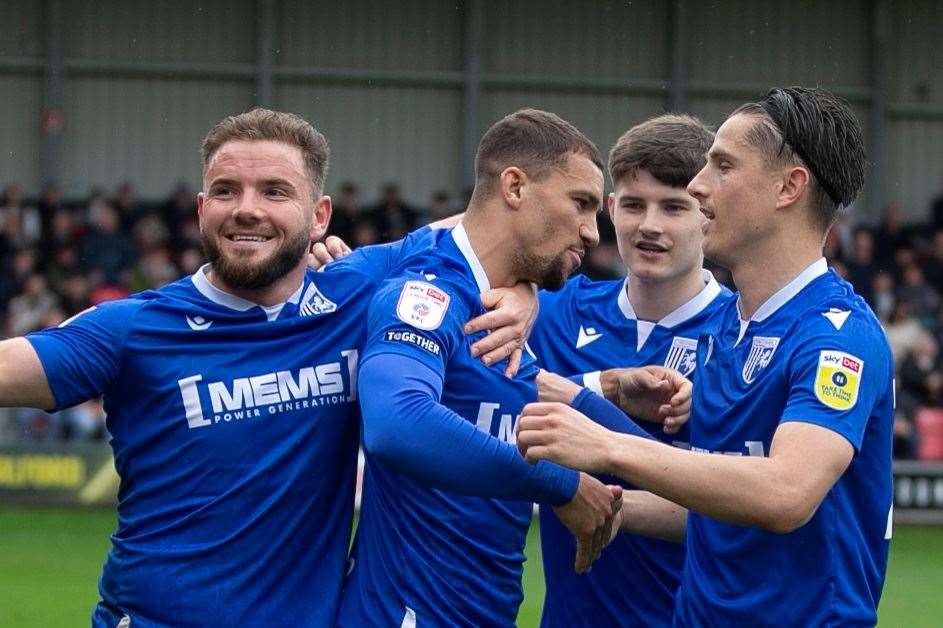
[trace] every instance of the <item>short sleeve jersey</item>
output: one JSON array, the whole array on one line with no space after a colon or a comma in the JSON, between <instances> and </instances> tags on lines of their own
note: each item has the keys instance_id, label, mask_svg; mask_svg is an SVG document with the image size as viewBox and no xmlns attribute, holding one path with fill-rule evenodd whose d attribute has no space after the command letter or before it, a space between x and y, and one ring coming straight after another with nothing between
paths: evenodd
<instances>
[{"instance_id":1,"label":"short sleeve jersey","mask_svg":"<svg viewBox=\"0 0 943 628\"><path fill-rule=\"evenodd\" d=\"M460 494L427 486L389 468L367 453L359 527L352 557L354 565L346 583L338 625L512 626L523 597L521 581L526 535L532 516L532 503ZM478 295L489 287L486 276L460 225L450 232L444 232L433 252L386 282L378 291L369 311L368 340L362 359L364 366L375 356L392 353L413 358L435 373L442 381L441 404L502 442L515 444L515 425L523 405L536 399L534 359L526 357L516 378L505 377L501 362L488 367L471 355L470 346L484 334L464 335L464 322L484 312Z\"/></svg>"},{"instance_id":2,"label":"short sleeve jersey","mask_svg":"<svg viewBox=\"0 0 943 628\"><path fill-rule=\"evenodd\" d=\"M786 535L722 522L694 512L688 516L687 559L678 596L676 624L686 626L829 626L874 625L885 573L891 526L892 481L891 454L893 403L893 368L890 350L881 327L864 301L820 259L763 304L749 321L741 321L736 301L726 305L718 333L703 335L699 343L691 425L691 447L708 455L719 454L765 456L779 424L797 421L816 425L839 434L854 447L854 458L807 524Z\"/></svg>"},{"instance_id":3,"label":"short sleeve jersey","mask_svg":"<svg viewBox=\"0 0 943 628\"><path fill-rule=\"evenodd\" d=\"M733 295L717 283L709 272L704 271L704 287L698 294L656 323L638 319L627 294L628 280L595 282L583 276L574 277L558 292L540 292L540 313L528 343L542 368L567 376L584 374L584 386L598 386L598 371L609 368L660 365L673 368L689 378L693 376L698 338L717 329L720 312ZM540 519L543 563L547 589L541 625L546 627L591 626L670 626L684 559L684 544L622 533L606 549L588 574L574 573L575 540L551 509L540 509ZM667 436L658 424L638 422L654 439L687 449L690 429L686 424L678 434ZM625 595L621 583L632 582L632 595Z\"/></svg>"},{"instance_id":4,"label":"short sleeve jersey","mask_svg":"<svg viewBox=\"0 0 943 628\"><path fill-rule=\"evenodd\" d=\"M59 409L102 394L119 477L118 524L100 581L101 599L92 623L113 626L126 614L134 626L223 625L256 626L331 626L335 617L344 570L352 515L359 419L355 373L365 332L366 308L377 285L396 260L432 236L427 228L393 245L361 250L319 272L307 271L301 286L283 305L265 308L216 289L208 280L205 269L162 288L94 307L61 326L27 336L38 354Z\"/></svg>"}]
</instances>

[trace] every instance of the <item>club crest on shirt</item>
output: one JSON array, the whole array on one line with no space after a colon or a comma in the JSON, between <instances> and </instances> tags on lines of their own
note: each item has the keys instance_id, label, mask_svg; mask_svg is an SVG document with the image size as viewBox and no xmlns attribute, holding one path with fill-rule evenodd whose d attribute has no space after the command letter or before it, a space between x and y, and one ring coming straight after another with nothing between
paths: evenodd
<instances>
[{"instance_id":1,"label":"club crest on shirt","mask_svg":"<svg viewBox=\"0 0 943 628\"><path fill-rule=\"evenodd\" d=\"M333 312L337 309L337 305L328 299L322 294L314 283L311 283L305 292L300 302L299 313L301 317L316 315Z\"/></svg>"},{"instance_id":2,"label":"club crest on shirt","mask_svg":"<svg viewBox=\"0 0 943 628\"><path fill-rule=\"evenodd\" d=\"M771 361L781 338L756 336L752 340L751 348L746 361L742 370L742 377L745 383L750 384L754 381L758 373L768 366Z\"/></svg>"},{"instance_id":3,"label":"club crest on shirt","mask_svg":"<svg viewBox=\"0 0 943 628\"><path fill-rule=\"evenodd\" d=\"M417 281L407 281L403 286L396 309L397 318L419 329L428 330L433 330L439 327L443 320L450 301L450 296L445 292L428 283Z\"/></svg>"},{"instance_id":4,"label":"club crest on shirt","mask_svg":"<svg viewBox=\"0 0 943 628\"><path fill-rule=\"evenodd\" d=\"M850 354L838 351L825 350L820 352L814 387L816 396L823 404L832 409L844 411L852 408L856 403L864 364L862 360Z\"/></svg>"},{"instance_id":5,"label":"club crest on shirt","mask_svg":"<svg viewBox=\"0 0 943 628\"><path fill-rule=\"evenodd\" d=\"M696 358L697 340L679 336L675 336L669 349L664 364L665 367L673 369L679 372L686 377L696 368Z\"/></svg>"}]
</instances>

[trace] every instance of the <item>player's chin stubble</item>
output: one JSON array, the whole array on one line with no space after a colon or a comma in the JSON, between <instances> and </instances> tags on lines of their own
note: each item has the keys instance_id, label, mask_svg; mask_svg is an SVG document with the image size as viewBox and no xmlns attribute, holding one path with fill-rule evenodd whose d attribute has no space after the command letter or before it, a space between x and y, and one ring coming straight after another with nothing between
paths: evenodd
<instances>
[{"instance_id":1,"label":"player's chin stubble","mask_svg":"<svg viewBox=\"0 0 943 628\"><path fill-rule=\"evenodd\" d=\"M276 251L266 258L256 262L247 261L236 257L227 256L222 253L217 240L205 234L201 234L201 242L204 253L214 272L225 284L233 288L245 290L255 290L268 287L289 273L307 255L310 245L308 231L304 229L282 244Z\"/></svg>"}]
</instances>

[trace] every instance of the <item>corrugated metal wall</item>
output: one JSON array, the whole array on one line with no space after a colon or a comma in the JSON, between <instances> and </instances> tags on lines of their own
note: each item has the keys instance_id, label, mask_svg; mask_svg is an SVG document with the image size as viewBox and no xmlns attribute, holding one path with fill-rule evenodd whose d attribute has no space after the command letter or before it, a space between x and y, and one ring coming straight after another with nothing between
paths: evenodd
<instances>
[{"instance_id":1,"label":"corrugated metal wall","mask_svg":"<svg viewBox=\"0 0 943 628\"><path fill-rule=\"evenodd\" d=\"M44 4L60 2L66 16L61 26L64 75L61 92L65 121L60 144L60 176L68 194L85 194L93 184L111 188L128 179L136 183L143 196L161 197L181 178L195 185L199 179L198 143L210 126L224 115L250 107L257 99L259 58L260 15L271 6L271 105L305 114L331 139L334 162L327 189L333 191L343 179L358 182L369 200L384 181L399 180L408 199L421 203L441 187L456 193L469 173L463 171L463 127L473 134L517 107L536 106L556 111L585 130L604 152L626 127L669 108L672 75L682 74L685 109L716 125L736 106L773 84L817 84L838 89L853 100L864 124L869 121L875 0L676 1L468 0L464 2L353 0L335 3L300 0L103 1L94 3L0 0L0 17L7 26L0 44L0 121L0 185L15 179L36 190L42 175L40 113L43 106L46 20ZM889 2L888 89L885 197L898 201L909 216L921 217L930 197L943 188L943 46L938 46L943 0ZM475 6L480 12L477 46L465 38ZM471 117L464 109L469 84L478 91L478 107ZM477 49L478 73L465 74L466 56ZM688 33L682 43L672 37L681 22Z\"/></svg>"}]
</instances>

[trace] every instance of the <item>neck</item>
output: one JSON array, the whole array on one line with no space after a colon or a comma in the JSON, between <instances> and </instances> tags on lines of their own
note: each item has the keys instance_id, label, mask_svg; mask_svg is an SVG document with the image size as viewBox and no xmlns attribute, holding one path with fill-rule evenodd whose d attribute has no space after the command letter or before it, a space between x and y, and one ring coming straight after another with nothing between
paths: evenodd
<instances>
[{"instance_id":1,"label":"neck","mask_svg":"<svg viewBox=\"0 0 943 628\"><path fill-rule=\"evenodd\" d=\"M207 273L207 279L213 286L224 292L262 306L273 306L286 302L291 295L297 290L303 281L306 267L304 259L299 264L285 275L268 286L257 289L244 289L232 287L223 280L211 267Z\"/></svg>"},{"instance_id":2,"label":"neck","mask_svg":"<svg viewBox=\"0 0 943 628\"><path fill-rule=\"evenodd\" d=\"M492 288L511 287L521 280L514 268L509 252L515 250L512 231L503 225L497 224L494 216L495 212L488 212L485 208L475 209L470 205L461 220L472 248L482 265Z\"/></svg>"},{"instance_id":3,"label":"neck","mask_svg":"<svg viewBox=\"0 0 943 628\"><path fill-rule=\"evenodd\" d=\"M697 267L682 276L668 281L659 281L649 280L630 274L628 284L627 297L639 320L659 321L692 299L703 290L705 285L701 268Z\"/></svg>"},{"instance_id":4,"label":"neck","mask_svg":"<svg viewBox=\"0 0 943 628\"><path fill-rule=\"evenodd\" d=\"M774 294L795 278L806 268L822 256L823 240L822 236L809 233L796 237L788 238L784 237L770 243L761 250L752 250L729 268L739 294L740 314L743 320L749 320L760 306Z\"/></svg>"}]
</instances>

